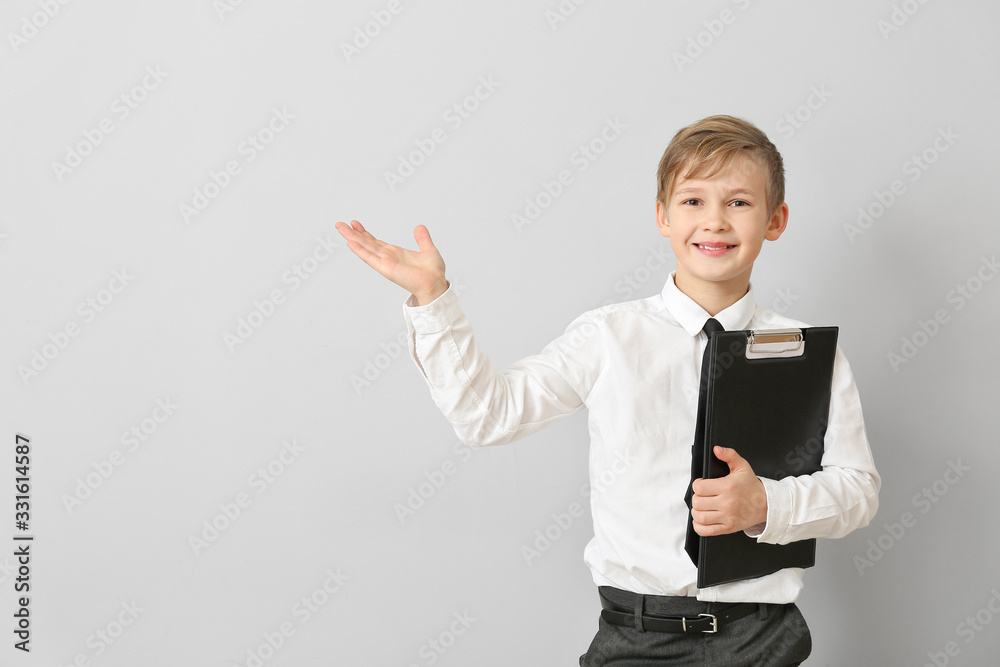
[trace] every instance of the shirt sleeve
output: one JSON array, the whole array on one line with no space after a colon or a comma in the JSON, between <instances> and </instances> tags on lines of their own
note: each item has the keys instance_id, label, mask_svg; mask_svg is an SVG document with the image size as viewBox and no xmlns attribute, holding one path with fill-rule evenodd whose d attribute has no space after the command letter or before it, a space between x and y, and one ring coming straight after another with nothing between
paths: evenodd
<instances>
[{"instance_id":1,"label":"shirt sleeve","mask_svg":"<svg viewBox=\"0 0 1000 667\"><path fill-rule=\"evenodd\" d=\"M746 533L760 542L780 544L811 538L838 538L868 524L876 513L881 480L876 470L865 430L858 391L846 358L838 347L834 368L829 421L823 444L822 470L809 475L790 476L777 480L762 478L768 502L767 519L762 531L758 525Z\"/></svg>"},{"instance_id":2,"label":"shirt sleeve","mask_svg":"<svg viewBox=\"0 0 1000 667\"><path fill-rule=\"evenodd\" d=\"M407 324L409 353L429 386L433 400L452 425L461 441L473 446L508 443L530 434L581 409L599 373L598 356L595 351L599 343L599 324L585 315L573 322L562 336L548 345L538 354L523 359L502 370L497 369L477 344L470 325L451 287L430 304L418 307L412 297L404 303L404 314Z\"/></svg>"}]
</instances>

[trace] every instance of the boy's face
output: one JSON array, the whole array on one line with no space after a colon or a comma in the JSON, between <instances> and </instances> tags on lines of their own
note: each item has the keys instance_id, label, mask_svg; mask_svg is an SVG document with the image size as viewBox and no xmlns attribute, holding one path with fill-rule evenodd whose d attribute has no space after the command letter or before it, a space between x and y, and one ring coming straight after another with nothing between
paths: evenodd
<instances>
[{"instance_id":1,"label":"boy's face","mask_svg":"<svg viewBox=\"0 0 1000 667\"><path fill-rule=\"evenodd\" d=\"M675 180L666 205L656 202L657 222L662 235L669 238L677 261L675 281L678 288L690 296L707 294L732 293L742 296L748 288L752 267L765 239L776 240L786 228L789 207L783 203L771 215L766 198L766 182L762 171L752 159L741 155L711 178L684 179L679 175Z\"/></svg>"}]
</instances>

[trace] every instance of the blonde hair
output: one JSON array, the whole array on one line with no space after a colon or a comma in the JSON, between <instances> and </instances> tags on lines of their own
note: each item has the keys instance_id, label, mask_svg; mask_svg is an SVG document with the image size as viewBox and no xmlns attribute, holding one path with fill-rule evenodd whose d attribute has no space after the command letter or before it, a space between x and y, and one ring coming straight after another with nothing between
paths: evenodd
<instances>
[{"instance_id":1,"label":"blonde hair","mask_svg":"<svg viewBox=\"0 0 1000 667\"><path fill-rule=\"evenodd\" d=\"M666 205L674 183L682 169L686 170L680 177L686 179L703 177L710 178L729 165L740 155L748 155L761 169L765 177L767 202L771 215L784 201L784 170L782 157L775 146L759 128L745 120L726 115L715 115L696 122L678 131L666 149L660 161L657 174L658 184L657 200Z\"/></svg>"}]
</instances>

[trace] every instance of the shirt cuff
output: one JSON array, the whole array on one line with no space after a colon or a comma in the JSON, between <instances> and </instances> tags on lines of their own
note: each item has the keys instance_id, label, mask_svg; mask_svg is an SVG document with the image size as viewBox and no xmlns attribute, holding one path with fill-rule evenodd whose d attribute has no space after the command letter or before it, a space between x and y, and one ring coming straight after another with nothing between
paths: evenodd
<instances>
[{"instance_id":1,"label":"shirt cuff","mask_svg":"<svg viewBox=\"0 0 1000 667\"><path fill-rule=\"evenodd\" d=\"M748 536L756 538L758 542L776 544L780 544L779 539L785 532L791 518L792 504L792 495L790 489L776 480L759 477L764 486L767 502L767 512L766 523L750 527L745 531Z\"/></svg>"},{"instance_id":2,"label":"shirt cuff","mask_svg":"<svg viewBox=\"0 0 1000 667\"><path fill-rule=\"evenodd\" d=\"M445 330L450 327L461 314L461 310L454 292L450 283L445 292L429 303L424 305L417 305L416 298L411 294L405 301L403 305L404 315L411 324L415 332L419 334L434 334Z\"/></svg>"}]
</instances>

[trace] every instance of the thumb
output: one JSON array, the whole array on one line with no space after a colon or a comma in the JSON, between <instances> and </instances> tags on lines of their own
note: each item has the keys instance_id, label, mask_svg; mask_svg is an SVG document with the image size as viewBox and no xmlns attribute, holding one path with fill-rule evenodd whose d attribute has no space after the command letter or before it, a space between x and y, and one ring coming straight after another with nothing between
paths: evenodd
<instances>
[{"instance_id":1,"label":"thumb","mask_svg":"<svg viewBox=\"0 0 1000 667\"><path fill-rule=\"evenodd\" d=\"M750 469L748 462L737 453L735 449L718 446L714 446L714 452L717 458L728 465L731 473L745 469Z\"/></svg>"},{"instance_id":2,"label":"thumb","mask_svg":"<svg viewBox=\"0 0 1000 667\"><path fill-rule=\"evenodd\" d=\"M414 237L420 250L421 251L435 250L436 248L432 241L428 229L423 225L418 225L414 231Z\"/></svg>"}]
</instances>

